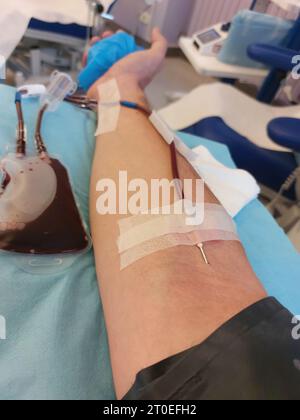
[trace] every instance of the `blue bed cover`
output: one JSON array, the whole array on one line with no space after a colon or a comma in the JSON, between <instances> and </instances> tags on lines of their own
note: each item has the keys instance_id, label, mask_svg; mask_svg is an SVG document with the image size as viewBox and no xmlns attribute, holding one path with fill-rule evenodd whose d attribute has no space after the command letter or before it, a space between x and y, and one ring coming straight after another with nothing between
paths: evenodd
<instances>
[{"instance_id":1,"label":"blue bed cover","mask_svg":"<svg viewBox=\"0 0 300 420\"><path fill-rule=\"evenodd\" d=\"M7 326L7 339L0 341L0 400L89 400L114 399L114 394L107 339L102 308L98 293L96 276L92 251L75 259L70 268L47 275L39 275L26 272L5 255L0 254L0 316L5 317ZM254 269L270 294L276 297L295 314L300 314L300 257L288 239L259 201L254 201L241 212L236 219L242 240ZM50 153L59 157L69 170L74 190L84 218L88 222L89 179L94 146L95 116L91 113L80 110L68 104L64 104L55 113L46 115L43 133ZM7 148L14 148L16 124L14 104L14 89L0 85L0 155L5 155ZM184 134L183 138L191 148L201 144L208 147L215 157L229 166L234 165L225 146ZM33 132L38 104L36 100L29 100L23 108L28 130L28 142L33 144Z\"/></svg>"}]
</instances>

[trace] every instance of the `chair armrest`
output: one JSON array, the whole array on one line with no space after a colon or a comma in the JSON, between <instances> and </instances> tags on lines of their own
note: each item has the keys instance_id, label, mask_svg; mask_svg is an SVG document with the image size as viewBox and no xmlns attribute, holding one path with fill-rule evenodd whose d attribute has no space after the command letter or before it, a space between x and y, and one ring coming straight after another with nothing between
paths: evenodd
<instances>
[{"instance_id":1,"label":"chair armrest","mask_svg":"<svg viewBox=\"0 0 300 420\"><path fill-rule=\"evenodd\" d=\"M268 126L268 134L271 139L276 143L282 146L290 149L296 152L300 153L300 120L291 118L277 118L270 122Z\"/></svg>"},{"instance_id":2,"label":"chair armrest","mask_svg":"<svg viewBox=\"0 0 300 420\"><path fill-rule=\"evenodd\" d=\"M297 51L281 47L272 46L265 44L253 44L248 47L248 54L251 59L261 62L269 67L274 68L285 71L291 71L295 67L296 63L293 62L293 58L300 54Z\"/></svg>"}]
</instances>

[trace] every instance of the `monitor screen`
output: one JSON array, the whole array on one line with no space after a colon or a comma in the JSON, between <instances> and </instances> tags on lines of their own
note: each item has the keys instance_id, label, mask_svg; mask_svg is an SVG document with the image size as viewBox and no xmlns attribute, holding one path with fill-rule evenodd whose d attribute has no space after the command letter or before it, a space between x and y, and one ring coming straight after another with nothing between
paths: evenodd
<instances>
[{"instance_id":1,"label":"monitor screen","mask_svg":"<svg viewBox=\"0 0 300 420\"><path fill-rule=\"evenodd\" d=\"M215 30L213 29L203 33L199 34L197 37L199 41L203 44L207 44L211 42L221 38L220 34Z\"/></svg>"}]
</instances>

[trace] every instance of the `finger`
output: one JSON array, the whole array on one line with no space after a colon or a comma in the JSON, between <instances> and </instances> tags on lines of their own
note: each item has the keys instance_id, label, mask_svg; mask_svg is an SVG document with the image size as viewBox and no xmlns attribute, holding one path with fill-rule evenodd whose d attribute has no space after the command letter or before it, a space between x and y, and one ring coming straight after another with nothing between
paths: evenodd
<instances>
[{"instance_id":1,"label":"finger","mask_svg":"<svg viewBox=\"0 0 300 420\"><path fill-rule=\"evenodd\" d=\"M90 46L93 46L94 45L102 39L100 36L96 36L92 37L89 43Z\"/></svg>"},{"instance_id":2,"label":"finger","mask_svg":"<svg viewBox=\"0 0 300 420\"><path fill-rule=\"evenodd\" d=\"M94 36L90 41L90 46L96 45L95 44L103 39L105 39L110 37L115 34L114 33L113 31L107 31L103 32L101 36Z\"/></svg>"},{"instance_id":3,"label":"finger","mask_svg":"<svg viewBox=\"0 0 300 420\"><path fill-rule=\"evenodd\" d=\"M81 63L82 67L85 67L87 63L87 56L88 56L87 52L84 52L83 55Z\"/></svg>"},{"instance_id":4,"label":"finger","mask_svg":"<svg viewBox=\"0 0 300 420\"><path fill-rule=\"evenodd\" d=\"M88 58L88 50L87 50L85 51L84 51L82 59L82 67L86 67Z\"/></svg>"},{"instance_id":5,"label":"finger","mask_svg":"<svg viewBox=\"0 0 300 420\"><path fill-rule=\"evenodd\" d=\"M102 37L100 38L104 39L108 38L114 35L114 32L112 31L108 31L110 30L103 32Z\"/></svg>"},{"instance_id":6,"label":"finger","mask_svg":"<svg viewBox=\"0 0 300 420\"><path fill-rule=\"evenodd\" d=\"M150 50L156 54L162 57L164 57L165 56L167 51L168 45L166 38L162 35L159 28L154 28L152 32L152 45Z\"/></svg>"},{"instance_id":7,"label":"finger","mask_svg":"<svg viewBox=\"0 0 300 420\"><path fill-rule=\"evenodd\" d=\"M149 64L148 62L149 69L151 68L152 69L154 73L158 72L163 64L167 51L168 47L167 39L163 36L158 28L154 28L153 32L152 33L152 45L150 49L146 51L145 52L146 55L148 59Z\"/></svg>"}]
</instances>

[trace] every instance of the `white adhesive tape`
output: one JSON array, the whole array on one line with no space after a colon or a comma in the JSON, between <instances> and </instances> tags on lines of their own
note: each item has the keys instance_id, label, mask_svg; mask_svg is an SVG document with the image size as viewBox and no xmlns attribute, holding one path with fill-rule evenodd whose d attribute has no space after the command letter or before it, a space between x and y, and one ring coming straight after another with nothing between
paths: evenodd
<instances>
[{"instance_id":1,"label":"white adhesive tape","mask_svg":"<svg viewBox=\"0 0 300 420\"><path fill-rule=\"evenodd\" d=\"M139 245L165 235L189 233L193 231L220 231L236 233L236 229L234 221L226 212L222 206L215 204L205 204L204 209L204 213L200 223L196 227L186 224L186 214L174 215L174 214L158 216L135 216L119 222L120 234L118 241L119 254Z\"/></svg>"},{"instance_id":2,"label":"white adhesive tape","mask_svg":"<svg viewBox=\"0 0 300 420\"><path fill-rule=\"evenodd\" d=\"M98 90L99 95L98 110L98 125L97 130L95 134L96 136L116 131L118 123L120 116L121 108L120 104L121 96L116 79L113 79L105 83L99 85Z\"/></svg>"},{"instance_id":3,"label":"white adhesive tape","mask_svg":"<svg viewBox=\"0 0 300 420\"><path fill-rule=\"evenodd\" d=\"M148 241L125 252L120 255L120 268L123 270L138 261L157 252L162 251L179 246L198 246L199 244L214 241L239 241L238 236L233 232L228 232L215 230L203 231L197 231L188 233L180 234L173 234L167 235Z\"/></svg>"},{"instance_id":4,"label":"white adhesive tape","mask_svg":"<svg viewBox=\"0 0 300 420\"><path fill-rule=\"evenodd\" d=\"M166 123L158 113L157 111L153 111L150 117L149 118L150 121L158 132L166 142L170 145L174 142L175 134Z\"/></svg>"}]
</instances>

